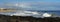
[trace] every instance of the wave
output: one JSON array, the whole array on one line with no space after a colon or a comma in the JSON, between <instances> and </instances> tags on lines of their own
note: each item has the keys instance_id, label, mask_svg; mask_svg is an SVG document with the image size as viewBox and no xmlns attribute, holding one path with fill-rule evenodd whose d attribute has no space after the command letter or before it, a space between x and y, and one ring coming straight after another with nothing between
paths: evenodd
<instances>
[{"instance_id":1,"label":"wave","mask_svg":"<svg viewBox=\"0 0 60 22\"><path fill-rule=\"evenodd\" d=\"M18 10L15 12L0 12L0 14L12 16L30 16L38 18L50 17L52 16L52 14L45 12L44 13L35 11L30 11L22 10ZM53 13L53 12L52 11L52 13Z\"/></svg>"},{"instance_id":2,"label":"wave","mask_svg":"<svg viewBox=\"0 0 60 22\"><path fill-rule=\"evenodd\" d=\"M51 14L47 13L41 13L34 11L35 12L29 11L19 11L13 14L10 15L13 16L13 15L16 16L30 16L38 18L43 17L41 18L46 17L51 17Z\"/></svg>"}]
</instances>

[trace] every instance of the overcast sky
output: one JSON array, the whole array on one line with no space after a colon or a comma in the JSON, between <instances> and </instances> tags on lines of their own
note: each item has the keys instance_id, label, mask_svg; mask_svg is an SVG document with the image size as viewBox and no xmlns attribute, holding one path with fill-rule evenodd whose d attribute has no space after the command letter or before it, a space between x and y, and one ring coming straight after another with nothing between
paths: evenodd
<instances>
[{"instance_id":1,"label":"overcast sky","mask_svg":"<svg viewBox=\"0 0 60 22\"><path fill-rule=\"evenodd\" d=\"M11 4L11 3L13 4L9 6L13 6L12 5L14 6L21 7L25 9L32 10L60 10L60 0L0 0L0 4L5 4L6 3Z\"/></svg>"}]
</instances>

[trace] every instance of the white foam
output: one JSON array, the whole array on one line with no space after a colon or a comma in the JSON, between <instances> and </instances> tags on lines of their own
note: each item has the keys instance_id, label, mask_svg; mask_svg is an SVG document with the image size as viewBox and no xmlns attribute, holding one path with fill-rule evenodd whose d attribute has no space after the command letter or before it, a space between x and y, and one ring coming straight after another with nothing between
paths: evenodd
<instances>
[{"instance_id":1,"label":"white foam","mask_svg":"<svg viewBox=\"0 0 60 22\"><path fill-rule=\"evenodd\" d=\"M51 14L45 13L44 12L43 17L51 17Z\"/></svg>"},{"instance_id":2,"label":"white foam","mask_svg":"<svg viewBox=\"0 0 60 22\"><path fill-rule=\"evenodd\" d=\"M11 15L20 16L31 16L38 15L40 13L28 11L20 11Z\"/></svg>"}]
</instances>

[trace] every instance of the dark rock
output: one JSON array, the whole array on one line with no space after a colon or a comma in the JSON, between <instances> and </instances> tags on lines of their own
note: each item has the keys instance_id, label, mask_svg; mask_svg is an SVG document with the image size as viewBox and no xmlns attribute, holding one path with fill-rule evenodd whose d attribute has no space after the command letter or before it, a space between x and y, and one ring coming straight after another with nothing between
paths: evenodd
<instances>
[{"instance_id":1,"label":"dark rock","mask_svg":"<svg viewBox=\"0 0 60 22\"><path fill-rule=\"evenodd\" d=\"M31 16L25 16L27 17L23 16L25 17L19 16L10 16L2 15L1 13L0 18L0 22L60 22L60 17L56 17L52 18L54 17L49 17L47 18L48 17L42 18L35 18Z\"/></svg>"}]
</instances>

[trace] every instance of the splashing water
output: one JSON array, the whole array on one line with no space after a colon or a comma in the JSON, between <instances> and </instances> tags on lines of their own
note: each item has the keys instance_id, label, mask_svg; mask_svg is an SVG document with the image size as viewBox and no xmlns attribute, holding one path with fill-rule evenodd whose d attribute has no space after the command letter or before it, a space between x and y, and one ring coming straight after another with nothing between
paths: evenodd
<instances>
[{"instance_id":1,"label":"splashing water","mask_svg":"<svg viewBox=\"0 0 60 22\"><path fill-rule=\"evenodd\" d=\"M6 13L0 12L0 14L3 14L11 16L30 16L38 18L50 17L51 17L51 14L45 13L41 14L41 13L29 11L25 11L19 10L20 11L12 12L4 12Z\"/></svg>"},{"instance_id":2,"label":"splashing water","mask_svg":"<svg viewBox=\"0 0 60 22\"><path fill-rule=\"evenodd\" d=\"M11 15L20 16L29 16L38 15L40 13L36 12L26 11L19 11Z\"/></svg>"},{"instance_id":3,"label":"splashing water","mask_svg":"<svg viewBox=\"0 0 60 22\"><path fill-rule=\"evenodd\" d=\"M51 14L45 13L42 15L45 17L51 17Z\"/></svg>"}]
</instances>

